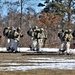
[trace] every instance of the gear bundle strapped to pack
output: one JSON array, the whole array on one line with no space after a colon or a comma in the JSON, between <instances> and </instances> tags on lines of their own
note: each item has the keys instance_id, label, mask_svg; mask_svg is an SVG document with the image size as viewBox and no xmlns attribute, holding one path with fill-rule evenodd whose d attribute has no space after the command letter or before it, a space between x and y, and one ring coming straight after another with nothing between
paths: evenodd
<instances>
[{"instance_id":1,"label":"gear bundle strapped to pack","mask_svg":"<svg viewBox=\"0 0 75 75\"><path fill-rule=\"evenodd\" d=\"M58 33L58 37L62 40L63 40L65 33L63 30Z\"/></svg>"},{"instance_id":2,"label":"gear bundle strapped to pack","mask_svg":"<svg viewBox=\"0 0 75 75\"><path fill-rule=\"evenodd\" d=\"M19 37L17 36L23 37L23 36L20 32L19 34L19 29L17 27L17 29L10 27L5 27L3 31L3 35L10 39L14 39Z\"/></svg>"},{"instance_id":3,"label":"gear bundle strapped to pack","mask_svg":"<svg viewBox=\"0 0 75 75\"><path fill-rule=\"evenodd\" d=\"M11 28L13 27L5 27L3 32L4 33L2 34L8 38L13 39L14 38L14 34L15 30L13 29Z\"/></svg>"}]
</instances>

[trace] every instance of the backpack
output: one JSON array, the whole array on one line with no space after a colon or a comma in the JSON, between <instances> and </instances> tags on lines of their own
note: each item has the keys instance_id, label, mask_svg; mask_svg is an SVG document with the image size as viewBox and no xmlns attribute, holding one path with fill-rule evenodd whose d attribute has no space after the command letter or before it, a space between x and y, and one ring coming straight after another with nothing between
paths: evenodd
<instances>
[{"instance_id":1,"label":"backpack","mask_svg":"<svg viewBox=\"0 0 75 75\"><path fill-rule=\"evenodd\" d=\"M7 31L6 30L9 28L5 27L3 31L3 35L6 36L9 34L5 32Z\"/></svg>"},{"instance_id":2,"label":"backpack","mask_svg":"<svg viewBox=\"0 0 75 75\"><path fill-rule=\"evenodd\" d=\"M27 32L28 35L32 37L33 35L33 29L31 27Z\"/></svg>"},{"instance_id":3,"label":"backpack","mask_svg":"<svg viewBox=\"0 0 75 75\"><path fill-rule=\"evenodd\" d=\"M72 36L75 37L75 31L73 31Z\"/></svg>"},{"instance_id":4,"label":"backpack","mask_svg":"<svg viewBox=\"0 0 75 75\"><path fill-rule=\"evenodd\" d=\"M14 32L16 31L11 29L8 33L8 36L7 37L11 39L15 38L14 37Z\"/></svg>"},{"instance_id":5,"label":"backpack","mask_svg":"<svg viewBox=\"0 0 75 75\"><path fill-rule=\"evenodd\" d=\"M58 36L62 41L64 37L64 32L60 32L59 31Z\"/></svg>"}]
</instances>

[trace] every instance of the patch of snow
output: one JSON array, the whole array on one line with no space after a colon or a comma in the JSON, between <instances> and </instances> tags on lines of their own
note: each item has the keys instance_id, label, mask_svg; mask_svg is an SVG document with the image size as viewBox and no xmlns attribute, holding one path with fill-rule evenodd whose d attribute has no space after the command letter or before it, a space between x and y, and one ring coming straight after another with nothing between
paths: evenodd
<instances>
[{"instance_id":1,"label":"patch of snow","mask_svg":"<svg viewBox=\"0 0 75 75\"><path fill-rule=\"evenodd\" d=\"M58 52L60 50L57 48L41 48L41 50L39 51L44 52ZM20 48L19 46L18 51L23 52L33 52L29 49L31 48L26 48L24 47ZM0 51L4 51L3 52L7 51L5 47L0 47ZM71 53L75 54L73 53L75 53L75 49L71 49Z\"/></svg>"}]
</instances>

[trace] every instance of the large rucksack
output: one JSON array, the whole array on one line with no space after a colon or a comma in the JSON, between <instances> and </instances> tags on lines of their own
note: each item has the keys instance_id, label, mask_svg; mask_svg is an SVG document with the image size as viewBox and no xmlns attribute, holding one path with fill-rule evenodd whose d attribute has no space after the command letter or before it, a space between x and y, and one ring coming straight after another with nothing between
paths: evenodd
<instances>
[{"instance_id":1,"label":"large rucksack","mask_svg":"<svg viewBox=\"0 0 75 75\"><path fill-rule=\"evenodd\" d=\"M16 31L11 29L8 33L8 36L7 37L11 39L14 39L14 32Z\"/></svg>"},{"instance_id":2,"label":"large rucksack","mask_svg":"<svg viewBox=\"0 0 75 75\"><path fill-rule=\"evenodd\" d=\"M11 27L7 28L9 27L5 27L3 31L3 35L7 37L8 38L13 39L14 38L14 34L15 30L14 31Z\"/></svg>"},{"instance_id":3,"label":"large rucksack","mask_svg":"<svg viewBox=\"0 0 75 75\"><path fill-rule=\"evenodd\" d=\"M31 28L27 31L27 34L32 37L33 35L34 30Z\"/></svg>"},{"instance_id":4,"label":"large rucksack","mask_svg":"<svg viewBox=\"0 0 75 75\"><path fill-rule=\"evenodd\" d=\"M6 34L6 30L9 28L5 27L3 31L3 35L6 36L8 35L8 31Z\"/></svg>"},{"instance_id":5,"label":"large rucksack","mask_svg":"<svg viewBox=\"0 0 75 75\"><path fill-rule=\"evenodd\" d=\"M75 39L75 29L72 34L72 35Z\"/></svg>"},{"instance_id":6,"label":"large rucksack","mask_svg":"<svg viewBox=\"0 0 75 75\"><path fill-rule=\"evenodd\" d=\"M58 36L62 41L64 37L64 32L60 32L59 31Z\"/></svg>"}]
</instances>

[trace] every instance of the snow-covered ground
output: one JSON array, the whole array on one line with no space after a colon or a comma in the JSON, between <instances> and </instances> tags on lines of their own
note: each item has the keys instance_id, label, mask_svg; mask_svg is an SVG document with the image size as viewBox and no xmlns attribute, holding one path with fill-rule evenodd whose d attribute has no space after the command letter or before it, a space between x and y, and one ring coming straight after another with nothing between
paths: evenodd
<instances>
[{"instance_id":1,"label":"snow-covered ground","mask_svg":"<svg viewBox=\"0 0 75 75\"><path fill-rule=\"evenodd\" d=\"M24 60L23 59L23 63L21 60L17 60L15 60L19 62L17 64L17 62L8 62L10 60L3 60L3 62L0 62L0 65L5 65L3 66L0 67L0 71L9 71L22 70L23 71L35 69L62 69L71 70L75 70L75 58L61 58L63 57L59 58L61 57L54 58L56 57L52 57L48 58L50 57L45 58L41 57L43 58L32 58ZM57 48L41 48L41 51L44 52L58 52L59 49ZM18 51L23 52L31 52L29 48L18 48ZM0 51L4 51L2 52L6 51L6 48L0 48ZM75 53L75 49L71 49L71 53ZM11 59L10 61L12 61ZM20 62L18 61L20 61L22 62ZM29 63L26 63L27 62ZM9 66L6 66L7 65Z\"/></svg>"},{"instance_id":2,"label":"snow-covered ground","mask_svg":"<svg viewBox=\"0 0 75 75\"><path fill-rule=\"evenodd\" d=\"M59 50L55 48L41 48L40 52L41 51L50 52L57 52ZM21 47L23 48L18 48L18 51L22 52L26 52L30 51L30 48L29 48ZM7 51L5 47L0 47L0 51Z\"/></svg>"},{"instance_id":3,"label":"snow-covered ground","mask_svg":"<svg viewBox=\"0 0 75 75\"><path fill-rule=\"evenodd\" d=\"M40 51L43 52L58 52L60 50L57 48L41 48ZM23 48L18 48L18 51L23 52L31 52L30 48L21 47ZM7 51L5 47L0 47L0 51L4 51L2 52ZM75 49L70 49L71 51L71 53L75 54Z\"/></svg>"}]
</instances>

